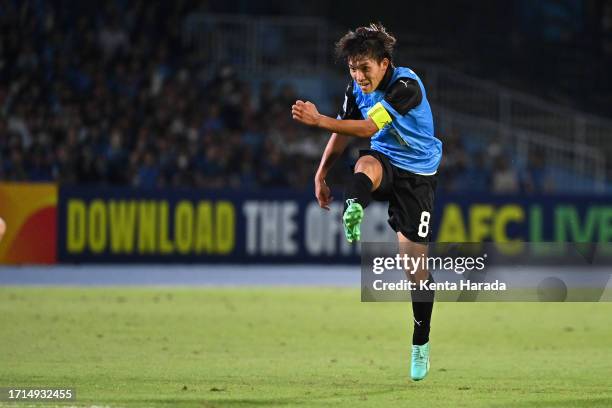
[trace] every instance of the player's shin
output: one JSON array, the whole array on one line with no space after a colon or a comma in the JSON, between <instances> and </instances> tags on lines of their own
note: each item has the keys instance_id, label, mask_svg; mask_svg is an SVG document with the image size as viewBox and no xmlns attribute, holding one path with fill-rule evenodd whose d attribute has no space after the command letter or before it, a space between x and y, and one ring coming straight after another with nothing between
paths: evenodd
<instances>
[{"instance_id":1,"label":"player's shin","mask_svg":"<svg viewBox=\"0 0 612 408\"><path fill-rule=\"evenodd\" d=\"M430 325L433 308L435 294L435 290L428 287L422 288L421 287L418 281L416 290L412 291L412 305L414 322L413 341L413 345L423 345L429 342ZM433 276L429 274L427 285L434 283Z\"/></svg>"},{"instance_id":2,"label":"player's shin","mask_svg":"<svg viewBox=\"0 0 612 408\"><path fill-rule=\"evenodd\" d=\"M344 193L344 212L351 203L359 203L364 210L371 201L371 192L373 184L371 179L363 172L357 172L352 175L347 184Z\"/></svg>"}]
</instances>

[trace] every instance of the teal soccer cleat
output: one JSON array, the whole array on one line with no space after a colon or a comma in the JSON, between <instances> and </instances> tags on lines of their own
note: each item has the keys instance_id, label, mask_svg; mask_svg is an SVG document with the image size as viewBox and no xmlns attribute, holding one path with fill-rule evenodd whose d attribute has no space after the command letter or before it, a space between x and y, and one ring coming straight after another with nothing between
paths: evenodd
<instances>
[{"instance_id":1,"label":"teal soccer cleat","mask_svg":"<svg viewBox=\"0 0 612 408\"><path fill-rule=\"evenodd\" d=\"M349 199L345 201L347 202L348 206L343 215L343 223L345 235L348 242L360 241L360 225L364 215L364 211L362 206L353 199Z\"/></svg>"},{"instance_id":2,"label":"teal soccer cleat","mask_svg":"<svg viewBox=\"0 0 612 408\"><path fill-rule=\"evenodd\" d=\"M412 380L419 381L425 378L430 368L429 353L429 343L422 345L413 345L412 348L411 371L411 376Z\"/></svg>"}]
</instances>

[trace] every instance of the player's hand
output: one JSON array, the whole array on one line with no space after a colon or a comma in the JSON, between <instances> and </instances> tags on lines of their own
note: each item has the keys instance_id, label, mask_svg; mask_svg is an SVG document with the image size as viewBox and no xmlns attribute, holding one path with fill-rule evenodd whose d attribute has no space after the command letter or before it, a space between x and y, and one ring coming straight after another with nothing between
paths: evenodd
<instances>
[{"instance_id":1,"label":"player's hand","mask_svg":"<svg viewBox=\"0 0 612 408\"><path fill-rule=\"evenodd\" d=\"M315 194L318 201L320 207L327 210L330 210L329 205L333 200L330 189L325 182L324 178L320 178L316 177L315 180Z\"/></svg>"},{"instance_id":2,"label":"player's hand","mask_svg":"<svg viewBox=\"0 0 612 408\"><path fill-rule=\"evenodd\" d=\"M298 99L292 107L292 115L293 119L298 121L304 124L312 126L317 126L321 120L321 116L314 104L308 101L304 102Z\"/></svg>"}]
</instances>

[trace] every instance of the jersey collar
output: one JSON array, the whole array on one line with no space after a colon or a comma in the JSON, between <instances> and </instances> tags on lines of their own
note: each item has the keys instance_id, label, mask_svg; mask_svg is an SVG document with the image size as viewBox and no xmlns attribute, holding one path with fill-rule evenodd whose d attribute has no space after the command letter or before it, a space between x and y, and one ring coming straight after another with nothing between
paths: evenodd
<instances>
[{"instance_id":1,"label":"jersey collar","mask_svg":"<svg viewBox=\"0 0 612 408\"><path fill-rule=\"evenodd\" d=\"M395 68L391 63L388 67L383 78L376 89L376 90L380 91L384 91L386 89L390 82L394 72Z\"/></svg>"}]
</instances>

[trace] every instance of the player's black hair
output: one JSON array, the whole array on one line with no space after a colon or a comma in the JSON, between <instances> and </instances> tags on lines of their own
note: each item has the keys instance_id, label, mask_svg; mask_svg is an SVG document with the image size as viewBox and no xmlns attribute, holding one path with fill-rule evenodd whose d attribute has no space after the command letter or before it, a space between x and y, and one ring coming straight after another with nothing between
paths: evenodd
<instances>
[{"instance_id":1,"label":"player's black hair","mask_svg":"<svg viewBox=\"0 0 612 408\"><path fill-rule=\"evenodd\" d=\"M335 54L338 61L346 62L348 59L356 57L367 57L371 58L380 63L385 57L392 61L393 52L396 42L396 38L386 30L384 26L380 23L372 23L368 26L359 27L354 30L347 33L335 44Z\"/></svg>"}]
</instances>

